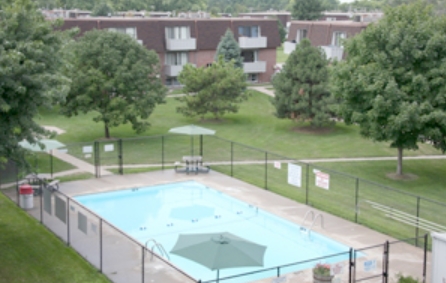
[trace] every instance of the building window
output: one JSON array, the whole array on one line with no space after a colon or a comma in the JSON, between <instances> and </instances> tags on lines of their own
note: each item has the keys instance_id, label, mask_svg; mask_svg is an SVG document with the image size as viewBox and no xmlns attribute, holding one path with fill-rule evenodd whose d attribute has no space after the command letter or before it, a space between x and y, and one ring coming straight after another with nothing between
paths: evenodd
<instances>
[{"instance_id":1,"label":"building window","mask_svg":"<svg viewBox=\"0 0 446 283\"><path fill-rule=\"evenodd\" d=\"M188 26L179 26L177 27L166 27L165 32L166 38L169 39L189 39L190 37L190 30Z\"/></svg>"},{"instance_id":2,"label":"building window","mask_svg":"<svg viewBox=\"0 0 446 283\"><path fill-rule=\"evenodd\" d=\"M256 62L258 59L258 54L257 50L245 50L241 52L241 56L243 57L243 62L247 63L250 62Z\"/></svg>"},{"instance_id":3,"label":"building window","mask_svg":"<svg viewBox=\"0 0 446 283\"><path fill-rule=\"evenodd\" d=\"M188 62L188 53L186 52L172 52L170 53L166 53L165 60L165 64L168 65L174 65L179 66L186 65Z\"/></svg>"},{"instance_id":4,"label":"building window","mask_svg":"<svg viewBox=\"0 0 446 283\"><path fill-rule=\"evenodd\" d=\"M117 28L108 28L109 31L111 31L123 33L128 35L135 39L137 39L136 27L119 27Z\"/></svg>"},{"instance_id":5,"label":"building window","mask_svg":"<svg viewBox=\"0 0 446 283\"><path fill-rule=\"evenodd\" d=\"M257 26L239 26L238 29L239 36L250 37L260 37L260 28Z\"/></svg>"},{"instance_id":6,"label":"building window","mask_svg":"<svg viewBox=\"0 0 446 283\"><path fill-rule=\"evenodd\" d=\"M344 32L335 31L334 33L333 31L332 44L334 46L341 47L342 45L342 40L346 38L346 33Z\"/></svg>"},{"instance_id":7,"label":"building window","mask_svg":"<svg viewBox=\"0 0 446 283\"><path fill-rule=\"evenodd\" d=\"M300 43L304 38L307 38L307 30L305 29L299 29L298 31L297 29L296 39L296 43Z\"/></svg>"}]
</instances>

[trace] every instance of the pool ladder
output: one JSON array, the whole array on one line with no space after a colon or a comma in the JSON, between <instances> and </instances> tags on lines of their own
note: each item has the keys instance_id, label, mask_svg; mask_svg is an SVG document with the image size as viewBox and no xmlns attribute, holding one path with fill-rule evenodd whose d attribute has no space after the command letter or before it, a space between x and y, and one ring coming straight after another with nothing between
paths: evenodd
<instances>
[{"instance_id":1,"label":"pool ladder","mask_svg":"<svg viewBox=\"0 0 446 283\"><path fill-rule=\"evenodd\" d=\"M169 261L170 259L170 258L168 254L162 245L159 243L154 239L150 239L146 241L145 245L146 249L148 249L149 251L148 244L152 242L153 244L151 248L150 247L151 255L151 260L153 260L154 250L156 247L160 253L161 256L165 256Z\"/></svg>"},{"instance_id":2,"label":"pool ladder","mask_svg":"<svg viewBox=\"0 0 446 283\"><path fill-rule=\"evenodd\" d=\"M308 210L310 211L307 211L304 217L304 219L301 226L302 228L306 229L307 233L310 233L312 229L315 225L318 218L320 218L320 224L321 228L324 228L324 220L323 215L319 213L315 215L315 212L312 210ZM305 223L309 215L311 218L312 222L308 229L306 228L305 227Z\"/></svg>"}]
</instances>

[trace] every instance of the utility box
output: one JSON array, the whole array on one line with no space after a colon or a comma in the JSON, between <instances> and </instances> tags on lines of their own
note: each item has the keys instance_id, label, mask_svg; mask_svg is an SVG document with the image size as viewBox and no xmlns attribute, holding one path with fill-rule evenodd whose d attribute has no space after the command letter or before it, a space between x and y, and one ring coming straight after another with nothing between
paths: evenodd
<instances>
[{"instance_id":1,"label":"utility box","mask_svg":"<svg viewBox=\"0 0 446 283\"><path fill-rule=\"evenodd\" d=\"M446 283L446 233L431 233L433 243L432 248L432 278L431 283Z\"/></svg>"},{"instance_id":2,"label":"utility box","mask_svg":"<svg viewBox=\"0 0 446 283\"><path fill-rule=\"evenodd\" d=\"M24 184L19 187L19 204L22 209L31 209L34 207L33 192L33 188L28 184Z\"/></svg>"}]
</instances>

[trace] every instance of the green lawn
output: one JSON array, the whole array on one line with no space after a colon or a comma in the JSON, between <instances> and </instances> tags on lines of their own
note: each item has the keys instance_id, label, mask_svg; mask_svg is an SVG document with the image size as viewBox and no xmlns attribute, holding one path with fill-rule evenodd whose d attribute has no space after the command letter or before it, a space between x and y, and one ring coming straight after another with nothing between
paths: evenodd
<instances>
[{"instance_id":1,"label":"green lawn","mask_svg":"<svg viewBox=\"0 0 446 283\"><path fill-rule=\"evenodd\" d=\"M277 58L276 59L277 63L285 63L289 55L284 53L283 50L283 45L277 48L277 53L276 53Z\"/></svg>"},{"instance_id":2,"label":"green lawn","mask_svg":"<svg viewBox=\"0 0 446 283\"><path fill-rule=\"evenodd\" d=\"M175 112L179 102L173 98L166 98L167 103L158 106L148 120L152 124L149 130L142 134L135 134L130 125L124 125L111 129L111 135L115 137L124 138L163 135L167 134L169 128L190 124L195 124L217 130L217 136L287 156L300 159L313 158L350 157L396 156L396 150L388 147L388 143L376 143L359 136L359 127L349 126L339 123L327 133L317 134L294 130L305 125L296 123L287 119L277 119L274 115L274 108L271 104L269 96L253 91L251 97L242 104L238 113L226 115L222 121L216 121L208 120L204 123L198 118L187 118ZM56 138L65 144L93 141L104 136L103 124L92 122L94 114L91 113L71 118L60 116L56 109L52 111L42 111L41 117L37 120L40 124L60 127L67 132ZM420 144L420 150L407 152L407 155L439 154L440 152L429 145Z\"/></svg>"},{"instance_id":3,"label":"green lawn","mask_svg":"<svg viewBox=\"0 0 446 283\"><path fill-rule=\"evenodd\" d=\"M72 248L68 247L58 238L33 218L19 208L2 194L0 192L0 245L1 249L0 258L0 282L9 283L15 282L52 283L73 283L77 282L82 283L109 282L107 278L101 274L92 266L75 252Z\"/></svg>"}]
</instances>

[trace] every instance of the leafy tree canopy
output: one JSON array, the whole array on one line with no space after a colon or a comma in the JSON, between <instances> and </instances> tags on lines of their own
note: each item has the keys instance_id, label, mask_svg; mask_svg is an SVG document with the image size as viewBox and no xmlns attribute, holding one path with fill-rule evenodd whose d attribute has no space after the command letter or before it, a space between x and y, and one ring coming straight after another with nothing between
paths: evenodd
<instances>
[{"instance_id":1,"label":"leafy tree canopy","mask_svg":"<svg viewBox=\"0 0 446 283\"><path fill-rule=\"evenodd\" d=\"M246 77L241 68L235 67L234 61L226 62L221 58L206 69L206 67L196 68L189 64L184 67L178 78L181 83L185 86L183 90L187 95L177 99L185 105L177 108L177 112L189 117L199 116L203 119L206 114L211 113L215 119L220 119L225 113L230 112L237 113L239 108L238 104L247 98L246 87L247 89Z\"/></svg>"},{"instance_id":2,"label":"leafy tree canopy","mask_svg":"<svg viewBox=\"0 0 446 283\"><path fill-rule=\"evenodd\" d=\"M385 17L375 24L369 25L366 30L346 42L345 50L348 55L347 60L336 66L334 75L333 92L342 99L341 113L345 121L350 124L354 123L359 125L363 136L376 141L389 141L392 147L397 148L399 160L396 174L402 175L402 149L417 149L419 140L430 140L437 147L444 151L446 147L445 139L446 127L446 19L433 16L430 8L419 2L414 4L401 6L386 10Z\"/></svg>"},{"instance_id":3,"label":"leafy tree canopy","mask_svg":"<svg viewBox=\"0 0 446 283\"><path fill-rule=\"evenodd\" d=\"M224 61L228 62L233 60L236 67L243 68L243 59L241 56L241 50L238 43L235 39L232 31L228 29L221 39L217 47L217 50L215 56L215 61L218 61L221 56Z\"/></svg>"},{"instance_id":4,"label":"leafy tree canopy","mask_svg":"<svg viewBox=\"0 0 446 283\"><path fill-rule=\"evenodd\" d=\"M92 16L106 16L113 15L114 13L114 11L112 7L105 1L99 1L101 2L97 2L92 11Z\"/></svg>"},{"instance_id":5,"label":"leafy tree canopy","mask_svg":"<svg viewBox=\"0 0 446 283\"><path fill-rule=\"evenodd\" d=\"M63 112L68 116L76 115L80 112L85 113L92 111L97 113L93 121L104 123L105 137L110 138L109 128L128 123L132 124L133 129L140 133L149 126L147 119L157 104L164 102L166 90L159 77L159 60L156 52L148 50L128 35L117 32L93 30L84 34L78 41L69 46L72 55L70 59L72 66L66 70L72 81L72 87L63 106Z\"/></svg>"},{"instance_id":6,"label":"leafy tree canopy","mask_svg":"<svg viewBox=\"0 0 446 283\"><path fill-rule=\"evenodd\" d=\"M319 127L331 124L330 117L330 105L332 104L328 87L328 61L322 51L318 47L313 47L308 39L304 39L289 56L281 72L275 75L273 79L273 83L275 91L275 96L272 101L276 109L276 117L305 121L309 120L312 126Z\"/></svg>"},{"instance_id":7,"label":"leafy tree canopy","mask_svg":"<svg viewBox=\"0 0 446 283\"><path fill-rule=\"evenodd\" d=\"M294 3L292 7L292 17L297 20L316 20L320 18L321 18L324 8L322 4L321 0L294 0Z\"/></svg>"},{"instance_id":8,"label":"leafy tree canopy","mask_svg":"<svg viewBox=\"0 0 446 283\"><path fill-rule=\"evenodd\" d=\"M69 80L60 73L61 59L59 52L64 41L63 34L53 31L57 22L53 23L45 20L41 13L37 11L33 2L28 0L17 0L13 1L0 1L0 118L0 162L10 159L14 160L23 165L23 152L18 145L21 140L26 139L33 144L38 137L48 133L33 120L38 114L40 106L49 106L54 102L63 100L68 90Z\"/></svg>"}]
</instances>

